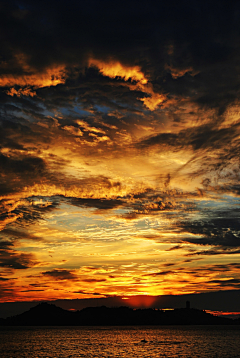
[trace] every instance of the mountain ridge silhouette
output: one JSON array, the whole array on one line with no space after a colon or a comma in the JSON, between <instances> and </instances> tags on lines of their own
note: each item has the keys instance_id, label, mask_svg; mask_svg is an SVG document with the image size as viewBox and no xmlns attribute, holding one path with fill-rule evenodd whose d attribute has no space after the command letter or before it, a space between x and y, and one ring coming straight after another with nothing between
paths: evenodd
<instances>
[{"instance_id":1,"label":"mountain ridge silhouette","mask_svg":"<svg viewBox=\"0 0 240 358\"><path fill-rule=\"evenodd\" d=\"M218 317L204 311L192 308L183 308L171 310L139 309L133 309L125 306L113 308L105 307L107 306L85 308L79 311L71 311L65 310L53 304L45 303L41 303L36 306L21 314L3 319L0 320L0 325L3 326L110 326L147 325L225 325L240 324L240 319L233 320L229 318Z\"/></svg>"}]
</instances>

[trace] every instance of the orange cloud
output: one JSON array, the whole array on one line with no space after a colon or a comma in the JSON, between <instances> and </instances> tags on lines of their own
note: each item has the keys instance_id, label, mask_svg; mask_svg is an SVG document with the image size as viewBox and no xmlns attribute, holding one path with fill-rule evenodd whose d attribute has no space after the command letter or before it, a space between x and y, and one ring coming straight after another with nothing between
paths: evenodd
<instances>
[{"instance_id":1,"label":"orange cloud","mask_svg":"<svg viewBox=\"0 0 240 358\"><path fill-rule=\"evenodd\" d=\"M176 68L173 66L169 65L165 65L165 69L170 71L171 75L173 79L178 79L176 78L182 77L187 73L188 73L192 76L194 76L199 73L198 71L194 71L192 67L182 69Z\"/></svg>"},{"instance_id":2,"label":"orange cloud","mask_svg":"<svg viewBox=\"0 0 240 358\"><path fill-rule=\"evenodd\" d=\"M90 126L88 123L82 120L77 120L76 123L83 128L84 131L98 133L102 134L106 134L107 133L103 130L102 129Z\"/></svg>"},{"instance_id":3,"label":"orange cloud","mask_svg":"<svg viewBox=\"0 0 240 358\"><path fill-rule=\"evenodd\" d=\"M22 216L22 214L15 214L13 211L17 208L23 204L27 204L27 201L23 200L16 200L12 199L8 200L4 200L1 196L0 201L1 199L0 210L2 214L4 214L5 217L1 220L0 221L0 231L4 229L6 225L11 224L9 223L14 223L18 218Z\"/></svg>"},{"instance_id":4,"label":"orange cloud","mask_svg":"<svg viewBox=\"0 0 240 358\"><path fill-rule=\"evenodd\" d=\"M6 94L12 96L12 98L15 94L18 97L22 96L21 95L34 97L36 94L36 92L31 90L32 89L28 87L21 89L17 90L13 87L11 88L9 89L11 90L6 91Z\"/></svg>"},{"instance_id":5,"label":"orange cloud","mask_svg":"<svg viewBox=\"0 0 240 358\"><path fill-rule=\"evenodd\" d=\"M73 126L64 126L63 129L67 131L71 134L75 136L83 136L83 134L81 130L80 129Z\"/></svg>"},{"instance_id":6,"label":"orange cloud","mask_svg":"<svg viewBox=\"0 0 240 358\"><path fill-rule=\"evenodd\" d=\"M94 59L90 59L89 62L89 66L94 66L98 68L101 73L105 76L112 78L120 77L127 81L130 79L134 81L138 82L142 84L147 84L148 80L145 77L139 66L125 66L120 63L121 62L114 61L106 62Z\"/></svg>"},{"instance_id":7,"label":"orange cloud","mask_svg":"<svg viewBox=\"0 0 240 358\"><path fill-rule=\"evenodd\" d=\"M154 93L152 86L148 86L148 90L145 89L145 92L149 93L151 96L140 99L145 105L146 107L152 111L156 109L158 105L162 103L166 100L166 96L162 94Z\"/></svg>"},{"instance_id":8,"label":"orange cloud","mask_svg":"<svg viewBox=\"0 0 240 358\"><path fill-rule=\"evenodd\" d=\"M17 95L18 97L22 95L29 96L33 96L37 94L31 89L28 87L33 87L34 89L53 86L60 84L65 82L65 66L58 66L47 69L44 73L29 73L21 75L11 75L13 74L5 75L0 75L0 87L12 87L10 90L6 91L7 94L12 96ZM14 86L25 87L18 90L15 89Z\"/></svg>"},{"instance_id":9,"label":"orange cloud","mask_svg":"<svg viewBox=\"0 0 240 358\"><path fill-rule=\"evenodd\" d=\"M88 63L89 67L93 66L97 67L100 72L105 76L112 78L120 77L125 81L131 80L136 82L136 84L130 84L129 86L130 90L139 90L139 89L143 92L148 94L149 96L140 99L148 109L152 111L156 109L158 105L167 100L167 96L163 94L155 93L151 84L149 84L147 79L144 74L141 70L139 66L126 66L117 61L113 61L106 62L95 59L90 59Z\"/></svg>"},{"instance_id":10,"label":"orange cloud","mask_svg":"<svg viewBox=\"0 0 240 358\"><path fill-rule=\"evenodd\" d=\"M14 214L10 214L8 217L0 221L0 231L4 229L6 225L14 222L20 217L21 217L21 214L18 215Z\"/></svg>"}]
</instances>

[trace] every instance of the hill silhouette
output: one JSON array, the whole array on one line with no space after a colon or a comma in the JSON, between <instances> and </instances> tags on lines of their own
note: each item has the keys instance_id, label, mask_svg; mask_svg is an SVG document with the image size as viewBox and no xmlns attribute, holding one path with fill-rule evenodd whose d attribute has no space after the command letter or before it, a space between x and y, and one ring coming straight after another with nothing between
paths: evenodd
<instances>
[{"instance_id":1,"label":"hill silhouette","mask_svg":"<svg viewBox=\"0 0 240 358\"><path fill-rule=\"evenodd\" d=\"M171 310L139 309L132 309L127 307L109 308L104 306L100 307L91 307L83 309L80 311L68 311L49 303L42 303L19 315L0 320L0 325L11 326L81 326L81 325L85 326L132 325L207 325L240 324L240 320L233 321L232 319L214 316L201 310L186 308Z\"/></svg>"},{"instance_id":2,"label":"hill silhouette","mask_svg":"<svg viewBox=\"0 0 240 358\"><path fill-rule=\"evenodd\" d=\"M45 303L41 303L36 306L31 308L27 311L19 315L7 318L4 320L6 324L13 325L67 325L71 322L72 318L72 312L63 309L52 304Z\"/></svg>"}]
</instances>

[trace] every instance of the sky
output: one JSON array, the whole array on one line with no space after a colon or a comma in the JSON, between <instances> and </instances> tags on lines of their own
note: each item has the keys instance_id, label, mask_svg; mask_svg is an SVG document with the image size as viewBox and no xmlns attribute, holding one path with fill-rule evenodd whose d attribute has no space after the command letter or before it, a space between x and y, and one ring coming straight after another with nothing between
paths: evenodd
<instances>
[{"instance_id":1,"label":"sky","mask_svg":"<svg viewBox=\"0 0 240 358\"><path fill-rule=\"evenodd\" d=\"M240 167L240 3L236 1L114 1L104 0L60 1L17 1L0 1L0 269L0 302L16 302L43 300L101 298L115 296L153 296L196 294L240 289Z\"/></svg>"}]
</instances>

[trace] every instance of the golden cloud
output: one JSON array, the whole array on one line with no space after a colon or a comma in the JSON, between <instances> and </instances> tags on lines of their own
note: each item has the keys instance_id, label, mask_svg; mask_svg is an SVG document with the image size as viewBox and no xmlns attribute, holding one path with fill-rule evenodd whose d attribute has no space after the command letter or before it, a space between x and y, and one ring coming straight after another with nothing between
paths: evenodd
<instances>
[{"instance_id":1,"label":"golden cloud","mask_svg":"<svg viewBox=\"0 0 240 358\"><path fill-rule=\"evenodd\" d=\"M0 87L13 87L9 89L11 90L6 91L7 94L12 96L16 95L19 97L22 95L29 96L33 96L37 93L30 88L36 89L46 87L55 86L59 84L65 83L65 76L66 74L64 65L55 67L49 68L42 73L29 73L21 75L11 75L13 74L5 75L0 75ZM17 90L13 86L20 86L21 88Z\"/></svg>"},{"instance_id":2,"label":"golden cloud","mask_svg":"<svg viewBox=\"0 0 240 358\"><path fill-rule=\"evenodd\" d=\"M145 105L146 107L152 111L156 109L158 105L162 103L166 100L166 96L162 94L154 93L153 89L149 86L148 87L148 92L151 96L140 99ZM146 93L146 90L145 91Z\"/></svg>"},{"instance_id":3,"label":"golden cloud","mask_svg":"<svg viewBox=\"0 0 240 358\"><path fill-rule=\"evenodd\" d=\"M110 60L109 62L105 62L100 60L94 59L90 59L88 63L89 67L93 66L98 68L99 72L106 76L111 78L115 78L119 77L126 81L130 80L136 82L136 84L129 84L130 90L140 90L145 93L149 95L149 96L140 99L148 109L152 111L156 109L159 104L163 103L167 99L166 95L157 93L154 92L152 84L148 83L148 79L147 79L139 66L128 66L124 65L117 61Z\"/></svg>"},{"instance_id":4,"label":"golden cloud","mask_svg":"<svg viewBox=\"0 0 240 358\"><path fill-rule=\"evenodd\" d=\"M34 97L36 94L36 92L31 90L31 88L27 87L22 89L21 87L19 90L17 90L13 87L11 88L9 89L11 90L6 91L6 94L12 96L12 98L15 94L17 97L21 97L21 95Z\"/></svg>"},{"instance_id":5,"label":"golden cloud","mask_svg":"<svg viewBox=\"0 0 240 358\"><path fill-rule=\"evenodd\" d=\"M127 81L130 79L139 83L143 84L147 84L148 80L145 77L139 66L125 66L120 63L121 62L114 61L106 62L95 59L90 59L88 63L89 67L94 66L98 68L101 73L105 76L112 78L120 77Z\"/></svg>"}]
</instances>

